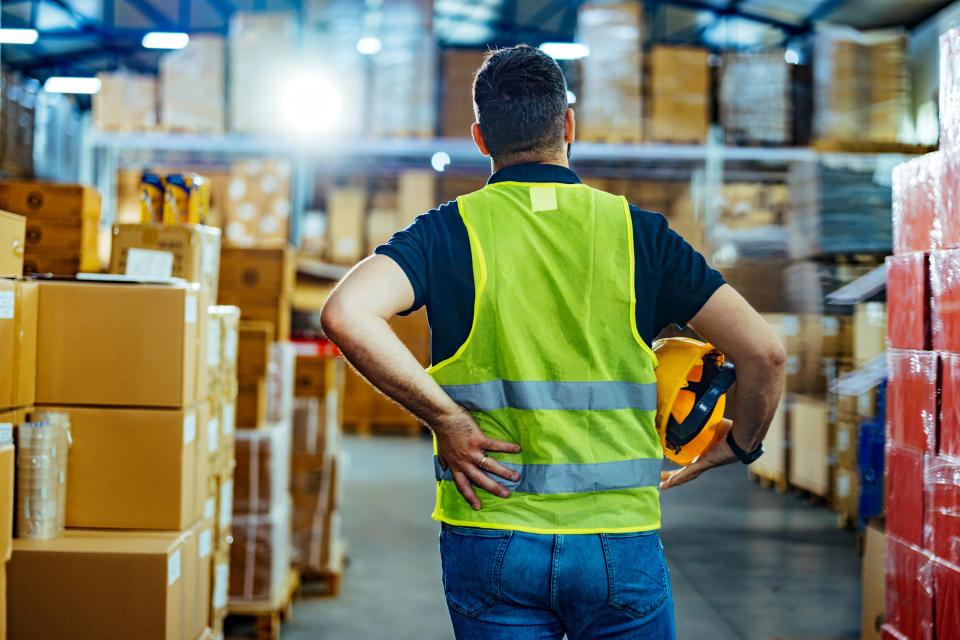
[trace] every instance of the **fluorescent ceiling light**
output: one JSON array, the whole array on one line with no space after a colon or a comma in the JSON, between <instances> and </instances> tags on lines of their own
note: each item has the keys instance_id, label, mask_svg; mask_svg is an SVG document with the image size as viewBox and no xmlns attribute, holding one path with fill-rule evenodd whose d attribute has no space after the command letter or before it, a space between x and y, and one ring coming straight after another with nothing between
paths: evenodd
<instances>
[{"instance_id":1,"label":"fluorescent ceiling light","mask_svg":"<svg viewBox=\"0 0 960 640\"><path fill-rule=\"evenodd\" d=\"M540 50L546 53L555 59L560 60L570 60L579 59L588 56L590 52L589 46L580 43L566 42L547 42L540 45Z\"/></svg>"},{"instance_id":2,"label":"fluorescent ceiling light","mask_svg":"<svg viewBox=\"0 0 960 640\"><path fill-rule=\"evenodd\" d=\"M175 32L149 32L142 38L142 47L150 49L183 49L189 44L189 36L187 33Z\"/></svg>"},{"instance_id":3,"label":"fluorescent ceiling light","mask_svg":"<svg viewBox=\"0 0 960 640\"><path fill-rule=\"evenodd\" d=\"M32 29L0 28L0 44L22 44L27 45L34 44L38 38L38 30Z\"/></svg>"},{"instance_id":4,"label":"fluorescent ceiling light","mask_svg":"<svg viewBox=\"0 0 960 640\"><path fill-rule=\"evenodd\" d=\"M375 37L362 37L357 43L356 47L358 52L365 55L373 55L381 51L382 47L381 41Z\"/></svg>"},{"instance_id":5,"label":"fluorescent ceiling light","mask_svg":"<svg viewBox=\"0 0 960 640\"><path fill-rule=\"evenodd\" d=\"M54 76L47 79L44 85L44 90L50 93L93 94L99 92L101 85L100 79L95 77L62 77Z\"/></svg>"}]
</instances>

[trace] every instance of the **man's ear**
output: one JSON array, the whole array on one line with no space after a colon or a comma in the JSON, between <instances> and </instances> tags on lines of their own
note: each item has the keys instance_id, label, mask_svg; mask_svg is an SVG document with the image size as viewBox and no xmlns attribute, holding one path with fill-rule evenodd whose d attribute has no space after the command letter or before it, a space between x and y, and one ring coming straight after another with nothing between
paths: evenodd
<instances>
[{"instance_id":1,"label":"man's ear","mask_svg":"<svg viewBox=\"0 0 960 640\"><path fill-rule=\"evenodd\" d=\"M575 142L575 130L576 126L574 112L573 108L568 107L565 116L564 139L565 143L569 144Z\"/></svg>"},{"instance_id":2,"label":"man's ear","mask_svg":"<svg viewBox=\"0 0 960 640\"><path fill-rule=\"evenodd\" d=\"M471 132L473 139L479 150L484 156L489 156L490 154L484 140L478 124L476 122L471 125Z\"/></svg>"}]
</instances>

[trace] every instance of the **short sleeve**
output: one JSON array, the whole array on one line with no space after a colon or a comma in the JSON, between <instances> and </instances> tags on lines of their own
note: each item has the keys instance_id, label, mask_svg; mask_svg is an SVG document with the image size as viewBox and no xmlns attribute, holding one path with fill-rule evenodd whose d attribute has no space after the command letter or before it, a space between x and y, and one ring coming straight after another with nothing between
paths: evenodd
<instances>
[{"instance_id":1,"label":"short sleeve","mask_svg":"<svg viewBox=\"0 0 960 640\"><path fill-rule=\"evenodd\" d=\"M407 315L425 305L425 296L429 282L428 272L427 233L425 216L418 216L413 223L404 229L395 233L386 243L377 247L373 253L380 255L384 255L394 260L404 271L414 291L414 301L413 306L397 315Z\"/></svg>"},{"instance_id":2,"label":"short sleeve","mask_svg":"<svg viewBox=\"0 0 960 640\"><path fill-rule=\"evenodd\" d=\"M670 324L684 325L699 312L702 307L717 289L725 283L721 274L707 265L705 258L668 225L666 219L657 215L657 245L661 278L661 282L656 303L655 321L657 327L662 329Z\"/></svg>"}]
</instances>

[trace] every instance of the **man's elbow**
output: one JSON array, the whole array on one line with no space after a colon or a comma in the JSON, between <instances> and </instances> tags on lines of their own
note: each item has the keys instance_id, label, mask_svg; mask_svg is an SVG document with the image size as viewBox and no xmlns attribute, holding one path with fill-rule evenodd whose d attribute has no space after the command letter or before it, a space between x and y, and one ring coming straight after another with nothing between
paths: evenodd
<instances>
[{"instance_id":1,"label":"man's elbow","mask_svg":"<svg viewBox=\"0 0 960 640\"><path fill-rule=\"evenodd\" d=\"M340 338L345 330L347 323L345 309L338 298L335 296L328 299L325 303L321 311L320 318L320 324L325 336L336 343Z\"/></svg>"},{"instance_id":2,"label":"man's elbow","mask_svg":"<svg viewBox=\"0 0 960 640\"><path fill-rule=\"evenodd\" d=\"M758 358L765 368L772 373L782 373L785 368L786 360L786 352L779 340L774 339L762 349L758 356Z\"/></svg>"}]
</instances>

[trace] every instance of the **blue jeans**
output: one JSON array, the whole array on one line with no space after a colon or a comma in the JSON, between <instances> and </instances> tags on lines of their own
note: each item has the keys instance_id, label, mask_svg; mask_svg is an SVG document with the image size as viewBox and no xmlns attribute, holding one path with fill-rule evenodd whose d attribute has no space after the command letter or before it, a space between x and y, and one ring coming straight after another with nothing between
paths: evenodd
<instances>
[{"instance_id":1,"label":"blue jeans","mask_svg":"<svg viewBox=\"0 0 960 640\"><path fill-rule=\"evenodd\" d=\"M645 640L676 640L672 591L658 532L616 534L542 535L511 531L461 527L443 524L440 536L444 591L457 640L560 640L565 635L571 640L618 639Z\"/></svg>"}]
</instances>

